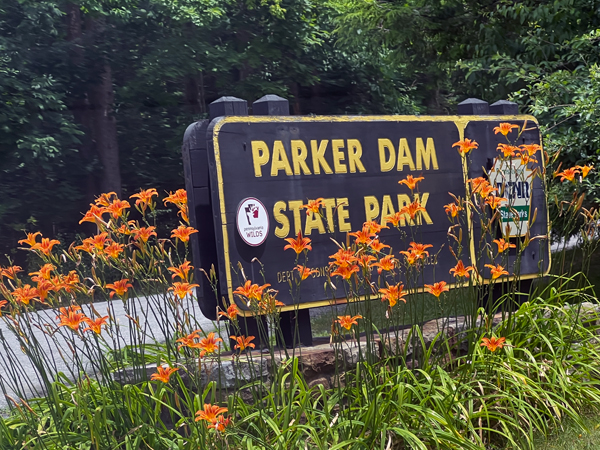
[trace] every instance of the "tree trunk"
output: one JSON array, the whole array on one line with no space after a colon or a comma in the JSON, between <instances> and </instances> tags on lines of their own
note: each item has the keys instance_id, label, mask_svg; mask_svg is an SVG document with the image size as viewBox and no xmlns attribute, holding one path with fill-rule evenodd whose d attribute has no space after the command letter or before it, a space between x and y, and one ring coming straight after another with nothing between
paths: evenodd
<instances>
[{"instance_id":1,"label":"tree trunk","mask_svg":"<svg viewBox=\"0 0 600 450\"><path fill-rule=\"evenodd\" d=\"M100 82L91 85L88 91L89 100L91 104L93 119L92 134L99 159L102 165L102 173L100 185L103 192L115 192L120 198L122 189L121 180L117 134L116 120L112 114L112 108L114 100L114 92L111 65L105 60L99 72Z\"/></svg>"},{"instance_id":2,"label":"tree trunk","mask_svg":"<svg viewBox=\"0 0 600 450\"><path fill-rule=\"evenodd\" d=\"M96 50L90 59L94 62L90 68L93 81L88 85L87 94L90 105L92 118L91 129L95 150L102 167L100 182L100 187L103 192L115 192L120 198L122 186L121 180L116 120L113 114L114 91L110 61L105 57L99 47L103 44L105 28L104 20L87 17L85 22L86 32L91 34Z\"/></svg>"},{"instance_id":3,"label":"tree trunk","mask_svg":"<svg viewBox=\"0 0 600 450\"><path fill-rule=\"evenodd\" d=\"M86 176L86 196L89 202L99 193L98 184L102 192L113 192L121 196L121 181L116 121L113 115L114 92L110 62L98 48L103 43L105 27L103 20L87 17L83 18L80 7L69 2L66 7L67 39L72 42L71 53L71 62L81 78L89 80L74 86L79 88L69 104L75 118L82 126L85 136L80 147L81 156L86 166L92 167L96 156L102 167L99 174Z\"/></svg>"},{"instance_id":4,"label":"tree trunk","mask_svg":"<svg viewBox=\"0 0 600 450\"><path fill-rule=\"evenodd\" d=\"M94 162L94 153L91 128L93 122L89 103L86 92L84 87L80 92L74 91L69 99L69 109L73 115L75 121L81 125L82 130L85 134L80 139L81 143L78 147L84 170L90 170L85 177L85 190L84 195L86 204L81 207L87 207L87 204L93 202L95 196L99 194L95 175L91 172ZM78 70L84 71L85 51L83 42L82 19L80 6L69 2L66 6L67 39L71 44L69 51L70 61L73 67L73 71Z\"/></svg>"}]
</instances>

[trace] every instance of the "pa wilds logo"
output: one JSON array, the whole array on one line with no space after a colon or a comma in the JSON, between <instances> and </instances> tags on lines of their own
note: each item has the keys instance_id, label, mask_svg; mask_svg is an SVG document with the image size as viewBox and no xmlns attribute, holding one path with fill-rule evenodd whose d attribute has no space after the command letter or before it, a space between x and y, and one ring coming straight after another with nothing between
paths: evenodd
<instances>
[{"instance_id":1,"label":"pa wilds logo","mask_svg":"<svg viewBox=\"0 0 600 450\"><path fill-rule=\"evenodd\" d=\"M254 219L258 219L259 217L260 212L259 208L256 204L252 203L249 203L245 208L246 215L249 227L250 226L252 225L252 220Z\"/></svg>"},{"instance_id":2,"label":"pa wilds logo","mask_svg":"<svg viewBox=\"0 0 600 450\"><path fill-rule=\"evenodd\" d=\"M256 198L249 197L241 201L238 207L236 221L238 233L245 243L251 246L258 246L264 243L268 236L269 226L269 219L267 211L264 205Z\"/></svg>"}]
</instances>

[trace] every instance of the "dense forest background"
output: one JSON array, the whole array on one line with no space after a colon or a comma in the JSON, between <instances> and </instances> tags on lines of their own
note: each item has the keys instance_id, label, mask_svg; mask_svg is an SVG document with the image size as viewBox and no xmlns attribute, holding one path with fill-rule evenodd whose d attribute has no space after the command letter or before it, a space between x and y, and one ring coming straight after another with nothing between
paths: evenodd
<instances>
[{"instance_id":1,"label":"dense forest background","mask_svg":"<svg viewBox=\"0 0 600 450\"><path fill-rule=\"evenodd\" d=\"M566 165L596 162L600 146L600 66L600 1L589 0L210 0L2 0L0 7L0 254L10 254L25 229L59 237L85 231L76 224L96 194L111 190L127 197L142 187L154 187L163 192L184 187L180 149L185 127L206 116L209 103L226 94L252 101L266 94L277 94L290 100L291 114L452 114L463 99L474 96L491 102L508 98L519 103L521 112L535 114L543 126L546 149ZM599 195L594 175L584 180L589 205L597 203Z\"/></svg>"}]
</instances>

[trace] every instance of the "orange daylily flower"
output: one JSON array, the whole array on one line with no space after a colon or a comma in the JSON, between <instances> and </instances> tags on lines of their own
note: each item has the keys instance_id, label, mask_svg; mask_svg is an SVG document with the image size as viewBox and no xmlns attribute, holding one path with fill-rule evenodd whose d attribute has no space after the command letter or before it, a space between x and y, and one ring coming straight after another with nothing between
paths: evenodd
<instances>
[{"instance_id":1,"label":"orange daylily flower","mask_svg":"<svg viewBox=\"0 0 600 450\"><path fill-rule=\"evenodd\" d=\"M349 233L350 236L355 237L355 243L358 245L362 244L366 244L367 245L371 243L371 238L375 236L375 234L370 232L368 228L364 227L361 231Z\"/></svg>"},{"instance_id":2,"label":"orange daylily flower","mask_svg":"<svg viewBox=\"0 0 600 450\"><path fill-rule=\"evenodd\" d=\"M268 293L258 304L259 313L264 314L271 314L276 311L276 308L281 307L286 305L282 302L278 301L274 295ZM273 291L276 293L278 291Z\"/></svg>"},{"instance_id":3,"label":"orange daylily flower","mask_svg":"<svg viewBox=\"0 0 600 450\"><path fill-rule=\"evenodd\" d=\"M92 238L87 238L82 241L82 245L76 246L73 248L76 250L81 250L91 254L92 253L94 252L95 248L95 247L92 241Z\"/></svg>"},{"instance_id":4,"label":"orange daylily flower","mask_svg":"<svg viewBox=\"0 0 600 450\"><path fill-rule=\"evenodd\" d=\"M17 303L21 303L27 305L29 304L31 300L38 296L38 292L37 292L36 288L32 288L28 283L23 286L15 289L12 293L13 297Z\"/></svg>"},{"instance_id":5,"label":"orange daylily flower","mask_svg":"<svg viewBox=\"0 0 600 450\"><path fill-rule=\"evenodd\" d=\"M587 165L581 166L579 165L575 167L580 170L581 170L582 178L585 178L593 168L593 165Z\"/></svg>"},{"instance_id":6,"label":"orange daylily flower","mask_svg":"<svg viewBox=\"0 0 600 450\"><path fill-rule=\"evenodd\" d=\"M305 250L312 250L311 242L310 238L306 238L302 236L302 232L299 231L296 239L292 238L286 238L285 241L289 243L284 248L284 250L291 249L295 251L298 254L302 253Z\"/></svg>"},{"instance_id":7,"label":"orange daylily flower","mask_svg":"<svg viewBox=\"0 0 600 450\"><path fill-rule=\"evenodd\" d=\"M507 198L501 197L494 195L493 195L486 198L485 203L489 205L490 206L492 210L494 210L504 202L507 202L508 200Z\"/></svg>"},{"instance_id":8,"label":"orange daylily flower","mask_svg":"<svg viewBox=\"0 0 600 450\"><path fill-rule=\"evenodd\" d=\"M94 320L91 319L87 317L85 321L88 325L89 326L82 331L88 331L92 331L97 334L101 334L101 329L106 323L109 317L110 316L103 316L105 317L100 317Z\"/></svg>"},{"instance_id":9,"label":"orange daylily flower","mask_svg":"<svg viewBox=\"0 0 600 450\"><path fill-rule=\"evenodd\" d=\"M429 252L425 249L429 248L431 248L434 246L430 244L424 244L412 242L410 242L408 250L416 253L418 257L425 255L429 256Z\"/></svg>"},{"instance_id":10,"label":"orange daylily flower","mask_svg":"<svg viewBox=\"0 0 600 450\"><path fill-rule=\"evenodd\" d=\"M350 265L357 261L357 259L354 253L351 249L344 249L340 248L337 252L328 258L336 260L329 263L331 265L336 265L340 267Z\"/></svg>"},{"instance_id":11,"label":"orange daylily flower","mask_svg":"<svg viewBox=\"0 0 600 450\"><path fill-rule=\"evenodd\" d=\"M195 287L199 287L199 284L192 284L185 282L174 282L172 286L167 290L171 291L172 290L176 296L182 299L187 295L192 295L193 289Z\"/></svg>"},{"instance_id":12,"label":"orange daylily flower","mask_svg":"<svg viewBox=\"0 0 600 450\"><path fill-rule=\"evenodd\" d=\"M241 336L232 336L234 335L230 336L231 339L236 341L238 343L234 346L234 350L238 349L243 352L246 348L255 348L255 344L254 344L250 342L256 338L253 336L247 336L249 337Z\"/></svg>"},{"instance_id":13,"label":"orange daylily flower","mask_svg":"<svg viewBox=\"0 0 600 450\"><path fill-rule=\"evenodd\" d=\"M200 339L199 333L202 330L198 329L185 336L176 340L176 342L180 343L180 344L177 349L181 349L181 347L198 348L198 343L194 341L196 340L194 339Z\"/></svg>"},{"instance_id":14,"label":"orange daylily flower","mask_svg":"<svg viewBox=\"0 0 600 450\"><path fill-rule=\"evenodd\" d=\"M124 235L131 235L133 229L137 228L136 221L132 220L131 220L126 223L128 224L122 224L117 230L116 228L116 233L118 233Z\"/></svg>"},{"instance_id":15,"label":"orange daylily flower","mask_svg":"<svg viewBox=\"0 0 600 450\"><path fill-rule=\"evenodd\" d=\"M503 144L498 144L497 151L502 152L502 156L506 158L511 158L515 156L519 150L519 148L514 146L515 145Z\"/></svg>"},{"instance_id":16,"label":"orange daylily flower","mask_svg":"<svg viewBox=\"0 0 600 450\"><path fill-rule=\"evenodd\" d=\"M384 224L380 224L376 221L368 221L363 223L363 231L366 229L369 233L376 234L380 233L382 229L387 228L385 229L389 228Z\"/></svg>"},{"instance_id":17,"label":"orange daylily flower","mask_svg":"<svg viewBox=\"0 0 600 450\"><path fill-rule=\"evenodd\" d=\"M177 229L173 230L172 229L171 237L177 238L178 239L185 243L189 242L190 235L199 231L195 229L194 228L182 225L180 225Z\"/></svg>"},{"instance_id":18,"label":"orange daylily flower","mask_svg":"<svg viewBox=\"0 0 600 450\"><path fill-rule=\"evenodd\" d=\"M360 315L353 316L347 315L343 315L345 316L338 316L338 319L335 321L340 324L340 326L346 329L346 330L350 330L351 329L353 325L358 325L357 319L358 320L364 318Z\"/></svg>"},{"instance_id":19,"label":"orange daylily flower","mask_svg":"<svg viewBox=\"0 0 600 450\"><path fill-rule=\"evenodd\" d=\"M9 267L2 269L0 267L0 277L6 277L13 280L16 280L17 273L22 271L22 268L19 266L9 266ZM29 274L32 275L36 273L34 273ZM36 281L38 280L34 280L32 281Z\"/></svg>"},{"instance_id":20,"label":"orange daylily flower","mask_svg":"<svg viewBox=\"0 0 600 450\"><path fill-rule=\"evenodd\" d=\"M379 293L384 294L381 299L383 301L388 300L391 307L395 306L398 301L402 301L406 304L406 299L403 298L409 293L403 291L404 285L401 283L397 285L386 285L389 287L379 289Z\"/></svg>"},{"instance_id":21,"label":"orange daylily flower","mask_svg":"<svg viewBox=\"0 0 600 450\"><path fill-rule=\"evenodd\" d=\"M371 267L373 265L372 262L378 260L374 256L365 254L363 254L358 257L357 262L359 265L366 269Z\"/></svg>"},{"instance_id":22,"label":"orange daylily flower","mask_svg":"<svg viewBox=\"0 0 600 450\"><path fill-rule=\"evenodd\" d=\"M148 226L150 227L142 227L138 229L133 229L132 232L133 235L136 240L140 240L144 243L146 243L151 236L157 236L156 232L154 230L157 228L153 226Z\"/></svg>"},{"instance_id":23,"label":"orange daylily flower","mask_svg":"<svg viewBox=\"0 0 600 450\"><path fill-rule=\"evenodd\" d=\"M193 269L189 261L184 261L182 264L177 267L169 267L168 270L169 271L173 273L172 278L178 277L183 281L187 281L189 272Z\"/></svg>"},{"instance_id":24,"label":"orange daylily flower","mask_svg":"<svg viewBox=\"0 0 600 450\"><path fill-rule=\"evenodd\" d=\"M507 123L500 123L499 126L494 128L495 135L496 134L501 133L502 135L507 136L512 130L513 129L518 129L519 125Z\"/></svg>"},{"instance_id":25,"label":"orange daylily flower","mask_svg":"<svg viewBox=\"0 0 600 450\"><path fill-rule=\"evenodd\" d=\"M463 156L467 154L470 150L479 148L478 147L478 143L467 138L462 141L459 141L453 144L452 147L459 147L458 152Z\"/></svg>"},{"instance_id":26,"label":"orange daylily flower","mask_svg":"<svg viewBox=\"0 0 600 450\"><path fill-rule=\"evenodd\" d=\"M494 337L490 338L487 338L483 337L480 346L488 348L491 352L495 352L498 349L502 349L505 344L506 339L503 337L498 338Z\"/></svg>"},{"instance_id":27,"label":"orange daylily flower","mask_svg":"<svg viewBox=\"0 0 600 450\"><path fill-rule=\"evenodd\" d=\"M196 416L195 421L199 421L203 420L211 424L215 424L219 420L219 416L224 413L229 411L224 407L220 407L216 405L204 404L203 410L196 411Z\"/></svg>"},{"instance_id":28,"label":"orange daylily flower","mask_svg":"<svg viewBox=\"0 0 600 450\"><path fill-rule=\"evenodd\" d=\"M125 247L121 244L114 242L111 243L111 244L107 246L104 250L106 254L110 257L114 259L117 259L119 255L123 252L124 248Z\"/></svg>"},{"instance_id":29,"label":"orange daylily flower","mask_svg":"<svg viewBox=\"0 0 600 450\"><path fill-rule=\"evenodd\" d=\"M401 214L407 214L411 217L410 218L414 220L417 214L422 211L426 211L426 209L420 205L422 204L417 200L416 200L414 201L408 205L401 208L400 211Z\"/></svg>"},{"instance_id":30,"label":"orange daylily flower","mask_svg":"<svg viewBox=\"0 0 600 450\"><path fill-rule=\"evenodd\" d=\"M502 152L504 157L507 158L514 157L519 149L520 148L511 145L500 143L499 143L497 147L497 151Z\"/></svg>"},{"instance_id":31,"label":"orange daylily flower","mask_svg":"<svg viewBox=\"0 0 600 450\"><path fill-rule=\"evenodd\" d=\"M526 152L529 156L533 156L537 151L541 151L542 147L538 144L523 144L519 146L521 148L522 152Z\"/></svg>"},{"instance_id":32,"label":"orange daylily flower","mask_svg":"<svg viewBox=\"0 0 600 450\"><path fill-rule=\"evenodd\" d=\"M33 233L27 233L27 237L26 239L18 240L18 243L24 245L22 244L26 244L32 247L33 247L37 245L36 238L39 234L41 237L41 232L37 232Z\"/></svg>"},{"instance_id":33,"label":"orange daylily flower","mask_svg":"<svg viewBox=\"0 0 600 450\"><path fill-rule=\"evenodd\" d=\"M89 239L90 239L90 241L94 246L97 250L103 250L106 242L110 242L110 239L108 239L108 234L107 232L103 232L90 238L85 238L84 242Z\"/></svg>"},{"instance_id":34,"label":"orange daylily flower","mask_svg":"<svg viewBox=\"0 0 600 450\"><path fill-rule=\"evenodd\" d=\"M501 253L510 248L516 248L516 245L505 241L502 237L501 239L494 239L493 242L497 244L498 248L498 252Z\"/></svg>"},{"instance_id":35,"label":"orange daylily flower","mask_svg":"<svg viewBox=\"0 0 600 450\"><path fill-rule=\"evenodd\" d=\"M85 222L98 223L102 220L102 216L106 211L106 207L101 207L90 203L90 209L85 213L83 218L79 221L79 225Z\"/></svg>"},{"instance_id":36,"label":"orange daylily flower","mask_svg":"<svg viewBox=\"0 0 600 450\"><path fill-rule=\"evenodd\" d=\"M140 189L140 192L132 195L131 194L130 198L137 198L135 204L143 213L149 205L152 210L153 208L153 202L152 197L159 196L155 188L151 188L144 190Z\"/></svg>"},{"instance_id":37,"label":"orange daylily flower","mask_svg":"<svg viewBox=\"0 0 600 450\"><path fill-rule=\"evenodd\" d=\"M386 256L380 259L377 263L373 264L373 267L378 267L378 272L380 275L382 271L390 271L394 269L396 264L396 260L394 259L392 255L386 255Z\"/></svg>"},{"instance_id":38,"label":"orange daylily flower","mask_svg":"<svg viewBox=\"0 0 600 450\"><path fill-rule=\"evenodd\" d=\"M43 304L46 299L50 291L55 289L55 285L50 281L45 279L40 279L37 283L37 289L36 287L37 296L39 297L39 301Z\"/></svg>"},{"instance_id":39,"label":"orange daylily flower","mask_svg":"<svg viewBox=\"0 0 600 450\"><path fill-rule=\"evenodd\" d=\"M230 417L224 418L224 416L218 416L216 421L208 425L207 428L213 428L219 432L223 432L227 427L231 425L231 419Z\"/></svg>"},{"instance_id":40,"label":"orange daylily flower","mask_svg":"<svg viewBox=\"0 0 600 450\"><path fill-rule=\"evenodd\" d=\"M444 205L445 212L451 216L453 218L457 217L458 213L464 209L455 203L450 203L446 205Z\"/></svg>"},{"instance_id":41,"label":"orange daylily flower","mask_svg":"<svg viewBox=\"0 0 600 450\"><path fill-rule=\"evenodd\" d=\"M390 246L382 243L377 239L375 239L370 243L369 247L374 251L379 253L380 252L385 248L390 248Z\"/></svg>"},{"instance_id":42,"label":"orange daylily flower","mask_svg":"<svg viewBox=\"0 0 600 450\"><path fill-rule=\"evenodd\" d=\"M51 240L48 238L42 238L42 239L41 243L39 243L35 244L32 248L34 250L40 250L44 255L49 256L51 252L54 245L60 244L60 241L56 240L55 239Z\"/></svg>"},{"instance_id":43,"label":"orange daylily flower","mask_svg":"<svg viewBox=\"0 0 600 450\"><path fill-rule=\"evenodd\" d=\"M173 193L169 192L169 196L166 197L163 201L164 204L171 203L175 205L179 208L187 206L187 194L185 189L180 189Z\"/></svg>"},{"instance_id":44,"label":"orange daylily flower","mask_svg":"<svg viewBox=\"0 0 600 450\"><path fill-rule=\"evenodd\" d=\"M130 208L130 206L129 202L116 198L112 203L106 207L106 212L108 212L113 216L111 217L116 218L120 217L125 209Z\"/></svg>"},{"instance_id":45,"label":"orange daylily flower","mask_svg":"<svg viewBox=\"0 0 600 450\"><path fill-rule=\"evenodd\" d=\"M537 159L529 155L525 152L523 152L518 156L520 156L522 164L525 165L531 162L532 163L537 163Z\"/></svg>"},{"instance_id":46,"label":"orange daylily flower","mask_svg":"<svg viewBox=\"0 0 600 450\"><path fill-rule=\"evenodd\" d=\"M477 193L484 187L489 186L489 184L488 180L482 177L478 177L476 178L466 180L471 184L471 188L472 194L476 194Z\"/></svg>"},{"instance_id":47,"label":"orange daylily flower","mask_svg":"<svg viewBox=\"0 0 600 450\"><path fill-rule=\"evenodd\" d=\"M130 284L128 279L123 279L110 284L106 284L105 288L111 289L110 298L113 298L114 294L116 294L120 297L123 297L128 290L128 288L133 288L132 284Z\"/></svg>"},{"instance_id":48,"label":"orange daylily flower","mask_svg":"<svg viewBox=\"0 0 600 450\"><path fill-rule=\"evenodd\" d=\"M401 212L397 212L392 215L389 215L384 218L384 223L392 223L393 227L398 227L400 221L404 220L406 214Z\"/></svg>"},{"instance_id":49,"label":"orange daylily flower","mask_svg":"<svg viewBox=\"0 0 600 450\"><path fill-rule=\"evenodd\" d=\"M32 280L36 282L38 282L41 280L50 280L51 278L51 273L54 269L55 271L55 266L51 264L47 263L48 264L45 264L36 272L29 273L30 276L32 276Z\"/></svg>"},{"instance_id":50,"label":"orange daylily flower","mask_svg":"<svg viewBox=\"0 0 600 450\"><path fill-rule=\"evenodd\" d=\"M108 207L114 198L117 198L117 194L114 192L109 192L107 193L103 193L98 196L95 200L95 204L101 206Z\"/></svg>"},{"instance_id":51,"label":"orange daylily flower","mask_svg":"<svg viewBox=\"0 0 600 450\"><path fill-rule=\"evenodd\" d=\"M565 170L554 175L555 177L560 176L561 176L560 182L564 181L566 179L571 182L574 182L575 178L575 177L579 172L579 170L575 167L573 167Z\"/></svg>"},{"instance_id":52,"label":"orange daylily flower","mask_svg":"<svg viewBox=\"0 0 600 450\"><path fill-rule=\"evenodd\" d=\"M483 199L487 199L488 196L492 193L498 190L498 189L492 186L488 183L487 183L481 187L479 191L480 197Z\"/></svg>"},{"instance_id":53,"label":"orange daylily flower","mask_svg":"<svg viewBox=\"0 0 600 450\"><path fill-rule=\"evenodd\" d=\"M424 180L424 177L417 177L415 178L411 175L407 175L406 179L401 180L397 183L399 184L403 184L407 186L411 191L415 189L416 185L419 181Z\"/></svg>"},{"instance_id":54,"label":"orange daylily flower","mask_svg":"<svg viewBox=\"0 0 600 450\"><path fill-rule=\"evenodd\" d=\"M469 278L469 271L473 271L475 269L471 266L469 266L465 267L461 259L456 265L453 269L452 267L449 272L453 274L455 278L456 277L464 277Z\"/></svg>"},{"instance_id":55,"label":"orange daylily flower","mask_svg":"<svg viewBox=\"0 0 600 450\"><path fill-rule=\"evenodd\" d=\"M449 287L448 287L446 282L444 281L439 281L441 282L437 282L432 285L425 284L424 286L426 291L430 293L438 298L444 292L449 291Z\"/></svg>"},{"instance_id":56,"label":"orange daylily flower","mask_svg":"<svg viewBox=\"0 0 600 450\"><path fill-rule=\"evenodd\" d=\"M2 317L2 308L8 304L8 301L4 300L0 300L0 317Z\"/></svg>"},{"instance_id":57,"label":"orange daylily flower","mask_svg":"<svg viewBox=\"0 0 600 450\"><path fill-rule=\"evenodd\" d=\"M261 286L257 284L252 284L251 280L246 280L246 281L243 287L238 287L233 293L247 298L250 300L259 300L262 298L264 289L271 286L270 284L265 284Z\"/></svg>"},{"instance_id":58,"label":"orange daylily flower","mask_svg":"<svg viewBox=\"0 0 600 450\"><path fill-rule=\"evenodd\" d=\"M63 286L73 286L80 282L79 277L75 270L71 270L66 276L62 277L61 278L61 282Z\"/></svg>"},{"instance_id":59,"label":"orange daylily flower","mask_svg":"<svg viewBox=\"0 0 600 450\"><path fill-rule=\"evenodd\" d=\"M413 251L401 251L398 253L405 255L406 261L409 265L413 265L421 259L422 259L422 255L420 255L417 253Z\"/></svg>"},{"instance_id":60,"label":"orange daylily flower","mask_svg":"<svg viewBox=\"0 0 600 450\"><path fill-rule=\"evenodd\" d=\"M67 308L63 307L59 309L59 315L55 318L59 319L58 327L66 326L70 328L74 331L78 330L81 324L86 322L87 317L81 312L81 308L78 306L71 306Z\"/></svg>"},{"instance_id":61,"label":"orange daylily flower","mask_svg":"<svg viewBox=\"0 0 600 450\"><path fill-rule=\"evenodd\" d=\"M300 209L307 209L306 214L309 215L311 211L312 212L316 214L318 214L323 204L324 199L323 198L319 198L315 200L308 200L308 204L302 205Z\"/></svg>"},{"instance_id":62,"label":"orange daylily flower","mask_svg":"<svg viewBox=\"0 0 600 450\"><path fill-rule=\"evenodd\" d=\"M484 266L490 268L492 276L493 281L503 275L509 275L509 272L504 269L499 263L495 266L490 264L487 264Z\"/></svg>"},{"instance_id":63,"label":"orange daylily flower","mask_svg":"<svg viewBox=\"0 0 600 450\"><path fill-rule=\"evenodd\" d=\"M330 272L330 276L341 276L343 279L348 280L351 278L352 274L360 271L360 268L356 265L345 265L341 266L338 266L335 271Z\"/></svg>"},{"instance_id":64,"label":"orange daylily flower","mask_svg":"<svg viewBox=\"0 0 600 450\"><path fill-rule=\"evenodd\" d=\"M309 277L311 275L318 273L318 271L314 269L310 269L301 265L297 265L293 270L297 270L300 276L301 281L303 281Z\"/></svg>"},{"instance_id":65,"label":"orange daylily flower","mask_svg":"<svg viewBox=\"0 0 600 450\"><path fill-rule=\"evenodd\" d=\"M178 368L165 367L161 366L157 366L157 372L151 375L151 380L156 381L160 381L164 383L168 383L171 375L175 372L179 370Z\"/></svg>"},{"instance_id":66,"label":"orange daylily flower","mask_svg":"<svg viewBox=\"0 0 600 450\"><path fill-rule=\"evenodd\" d=\"M205 339L203 337L197 345L197 347L201 349L200 357L204 357L207 354L212 354L218 350L218 343L223 341L221 338L216 338L214 332L210 332Z\"/></svg>"},{"instance_id":67,"label":"orange daylily flower","mask_svg":"<svg viewBox=\"0 0 600 450\"><path fill-rule=\"evenodd\" d=\"M223 316L229 319L230 320L236 320L239 313L237 306L233 304L228 307L226 312L220 311L218 313L219 316Z\"/></svg>"}]
</instances>

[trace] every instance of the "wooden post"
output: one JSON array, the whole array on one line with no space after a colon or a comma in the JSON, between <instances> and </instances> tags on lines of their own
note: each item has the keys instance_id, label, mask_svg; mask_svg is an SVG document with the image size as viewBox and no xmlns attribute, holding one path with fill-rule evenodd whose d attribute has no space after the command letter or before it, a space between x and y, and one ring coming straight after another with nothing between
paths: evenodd
<instances>
[{"instance_id":1,"label":"wooden post","mask_svg":"<svg viewBox=\"0 0 600 450\"><path fill-rule=\"evenodd\" d=\"M283 312L279 315L281 335L276 336L279 347L293 348L298 343L304 346L312 346L312 333L309 309L298 309L294 311ZM252 103L252 111L254 115L274 115L285 116L289 115L289 104L288 100L276 95L266 95Z\"/></svg>"},{"instance_id":2,"label":"wooden post","mask_svg":"<svg viewBox=\"0 0 600 450\"><path fill-rule=\"evenodd\" d=\"M248 116L248 105L246 100L230 96L225 96L216 100L209 105L210 120L224 116ZM267 323L264 317L257 318L253 317L238 317L238 324L240 328L240 333L245 336L255 336L256 340L254 342L259 348L266 347L269 343L265 340L268 339L268 328ZM211 201L210 206L206 213L205 217L208 218L212 225L212 239L215 240L215 234ZM228 321L227 326L229 335L238 334ZM258 320L262 321L264 337L260 332ZM207 140L206 131L208 124L204 131L204 143L206 149L207 147ZM217 269L216 247L215 245L214 265ZM236 342L230 339L230 345L232 349ZM220 308L225 309L228 305L217 304ZM206 171L208 184L208 162L206 161L207 167ZM216 291L220 294L220 285ZM215 299L215 303L219 303L219 299Z\"/></svg>"}]
</instances>

